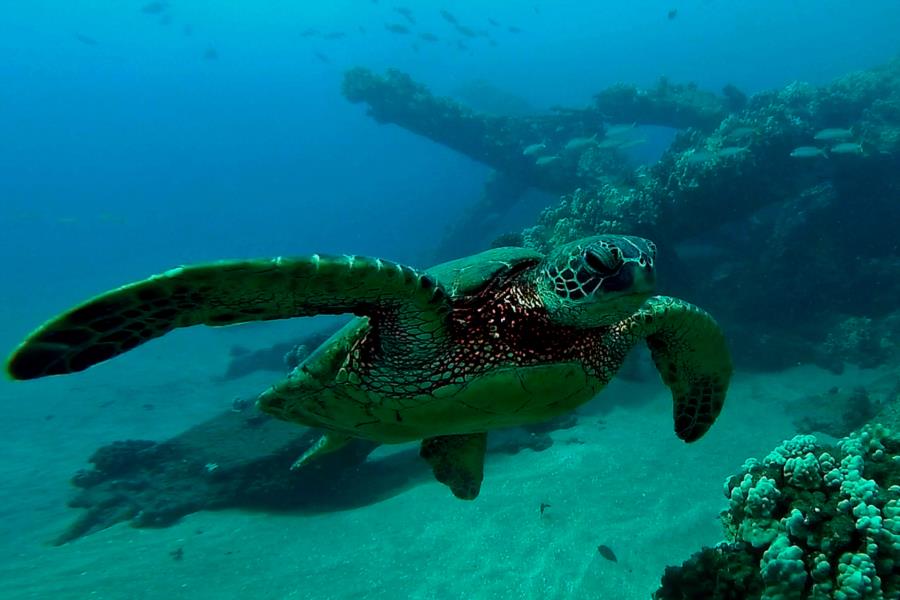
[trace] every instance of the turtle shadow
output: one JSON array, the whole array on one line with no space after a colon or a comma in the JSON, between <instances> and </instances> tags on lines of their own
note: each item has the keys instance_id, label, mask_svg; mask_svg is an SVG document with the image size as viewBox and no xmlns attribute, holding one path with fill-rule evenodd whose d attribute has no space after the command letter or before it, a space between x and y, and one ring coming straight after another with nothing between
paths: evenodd
<instances>
[{"instance_id":1,"label":"turtle shadow","mask_svg":"<svg viewBox=\"0 0 900 600\"><path fill-rule=\"evenodd\" d=\"M289 467L319 438L320 432L277 420L258 413L228 410L166 441L130 440L113 442L99 448L89 459L92 468L79 470L71 480L77 491L68 506L85 510L53 543L59 545L127 520L134 527L164 527L173 524L186 515L203 510L241 509L253 512L319 514L351 510L382 502L425 482L437 485L427 464L419 458L417 448L400 449L370 460L369 456L379 445L365 440L353 440L344 447L297 471ZM552 445L546 425L534 430L519 428L496 433L488 452L516 453L527 447L538 452ZM571 426L567 420L557 426Z\"/></svg>"}]
</instances>

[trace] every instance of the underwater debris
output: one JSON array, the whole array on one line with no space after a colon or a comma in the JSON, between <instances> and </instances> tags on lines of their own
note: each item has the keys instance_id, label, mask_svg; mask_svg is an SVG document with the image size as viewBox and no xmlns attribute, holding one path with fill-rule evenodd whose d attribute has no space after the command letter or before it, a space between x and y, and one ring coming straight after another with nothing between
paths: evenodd
<instances>
[{"instance_id":1,"label":"underwater debris","mask_svg":"<svg viewBox=\"0 0 900 600\"><path fill-rule=\"evenodd\" d=\"M730 252L704 267L716 272L714 277L681 279L696 294L717 298L723 286L739 291L717 307L716 314L729 314L729 332L743 360L771 369L807 361L832 369L836 360L821 351L825 335L821 323L831 323L835 311L882 316L897 308L883 299L900 295L900 276L893 247L879 236L848 236L847 231L871 231L874 218L886 223L900 220L900 206L894 201L900 181L900 59L885 65L848 75L823 86L796 84L755 94L737 114L732 101L689 84L675 84L663 79L652 89L618 84L600 92L590 107L582 109L555 108L547 113L498 118L433 96L422 85L399 75L378 76L365 71L366 90L351 100L366 102L375 120L394 123L465 154L532 188L564 196L557 205L545 208L537 223L522 234L525 245L540 249L604 230L655 231L673 244L694 237L716 235L721 228L734 228L741 234L729 237ZM521 150L538 139L549 146L546 154L558 154L567 141L602 131L604 122L667 126L681 130L658 163L637 169L624 158L611 138L598 135L598 145L542 169ZM844 124L864 150L850 146L848 155L832 154L838 162L822 160L832 143L820 140L808 145L814 134L835 123ZM754 290L746 282L763 278L781 282L781 295ZM829 294L829 302L813 302L808 290L819 289L823 282L840 293ZM891 287L880 294L858 295L875 280ZM812 157L789 156L793 148L809 146ZM829 190L819 188L815 175L828 178ZM806 266L800 274L790 267L799 257ZM346 89L359 90L348 73ZM790 311L783 310L785 296L792 298ZM838 308L854 297L858 306ZM496 211L492 205L484 205L484 214ZM759 336L760 329L775 332L770 336Z\"/></svg>"},{"instance_id":2,"label":"underwater debris","mask_svg":"<svg viewBox=\"0 0 900 600\"><path fill-rule=\"evenodd\" d=\"M296 427L262 415L251 417L228 410L162 443L143 440L116 442L100 448L88 459L93 469L78 471L71 481L78 491L68 505L85 510L53 543L61 545L124 521L138 527L161 527L171 525L186 515L200 510L233 507L279 510L286 507L319 506L342 502L334 488L350 470L361 464L377 445L370 442L355 442L323 458L323 468L291 473L286 467L320 436L315 432L298 432ZM373 502L383 489L359 491Z\"/></svg>"}]
</instances>

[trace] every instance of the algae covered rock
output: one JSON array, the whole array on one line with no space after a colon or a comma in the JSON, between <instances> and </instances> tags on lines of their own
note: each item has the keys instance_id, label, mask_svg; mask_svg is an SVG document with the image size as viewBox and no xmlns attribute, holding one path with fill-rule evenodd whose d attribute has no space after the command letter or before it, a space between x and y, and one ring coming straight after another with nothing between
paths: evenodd
<instances>
[{"instance_id":1,"label":"algae covered rock","mask_svg":"<svg viewBox=\"0 0 900 600\"><path fill-rule=\"evenodd\" d=\"M900 599L900 435L880 425L868 425L829 448L811 435L800 435L786 441L761 460L749 459L739 473L727 479L724 490L730 506L722 515L727 539L715 548L706 548L678 567L668 568L654 599L684 598L785 600L792 599Z\"/></svg>"}]
</instances>

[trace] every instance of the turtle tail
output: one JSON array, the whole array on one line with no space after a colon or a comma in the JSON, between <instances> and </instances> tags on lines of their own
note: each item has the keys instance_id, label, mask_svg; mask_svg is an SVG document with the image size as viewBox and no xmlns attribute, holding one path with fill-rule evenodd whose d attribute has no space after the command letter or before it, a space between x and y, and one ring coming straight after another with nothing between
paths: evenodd
<instances>
[{"instance_id":1,"label":"turtle tail","mask_svg":"<svg viewBox=\"0 0 900 600\"><path fill-rule=\"evenodd\" d=\"M350 313L383 321L388 328L387 340L402 341L404 336L438 336L446 311L446 294L432 277L415 269L380 259L355 256L312 255L305 257L216 262L211 264L180 267L104 293L52 319L33 332L13 353L7 364L8 374L15 379L32 379L44 376L77 372L121 354L177 328L203 324L214 326L324 314Z\"/></svg>"}]
</instances>

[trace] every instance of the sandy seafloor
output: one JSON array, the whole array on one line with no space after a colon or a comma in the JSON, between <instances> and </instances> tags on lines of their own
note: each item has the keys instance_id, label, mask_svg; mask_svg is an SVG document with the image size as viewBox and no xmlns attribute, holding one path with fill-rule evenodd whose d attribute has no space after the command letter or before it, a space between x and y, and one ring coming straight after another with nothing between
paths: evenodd
<instances>
[{"instance_id":1,"label":"sandy seafloor","mask_svg":"<svg viewBox=\"0 0 900 600\"><path fill-rule=\"evenodd\" d=\"M841 377L807 366L767 375L737 373L723 414L705 439L687 446L672 434L670 395L655 377L644 383L616 381L583 410L577 427L553 432L554 445L545 451L489 455L481 495L473 502L458 501L421 466L423 476L387 499L362 508L314 514L271 514L230 511L196 513L166 529L136 529L124 523L61 547L48 544L78 513L65 505L72 492L68 479L100 444L131 438L162 440L227 408L235 396L252 396L274 380L276 373L260 373L225 383L210 380L223 372L229 345L237 343L260 347L285 338L272 339L270 330L249 328L245 333L202 330L178 332L83 374L33 382L0 384L0 405L3 415L0 442L0 557L0 598L106 599L179 598L205 599L496 598L649 598L667 565L679 563L702 546L722 539L718 514L724 507L723 482L749 456L762 456L795 431L780 408L784 400L877 378L883 373L848 369ZM394 452L416 452L414 445L378 449L370 461ZM619 558L615 564L598 555L597 544L607 544ZM183 547L183 560L175 561L169 552ZM540 517L541 501L553 505Z\"/></svg>"}]
</instances>

